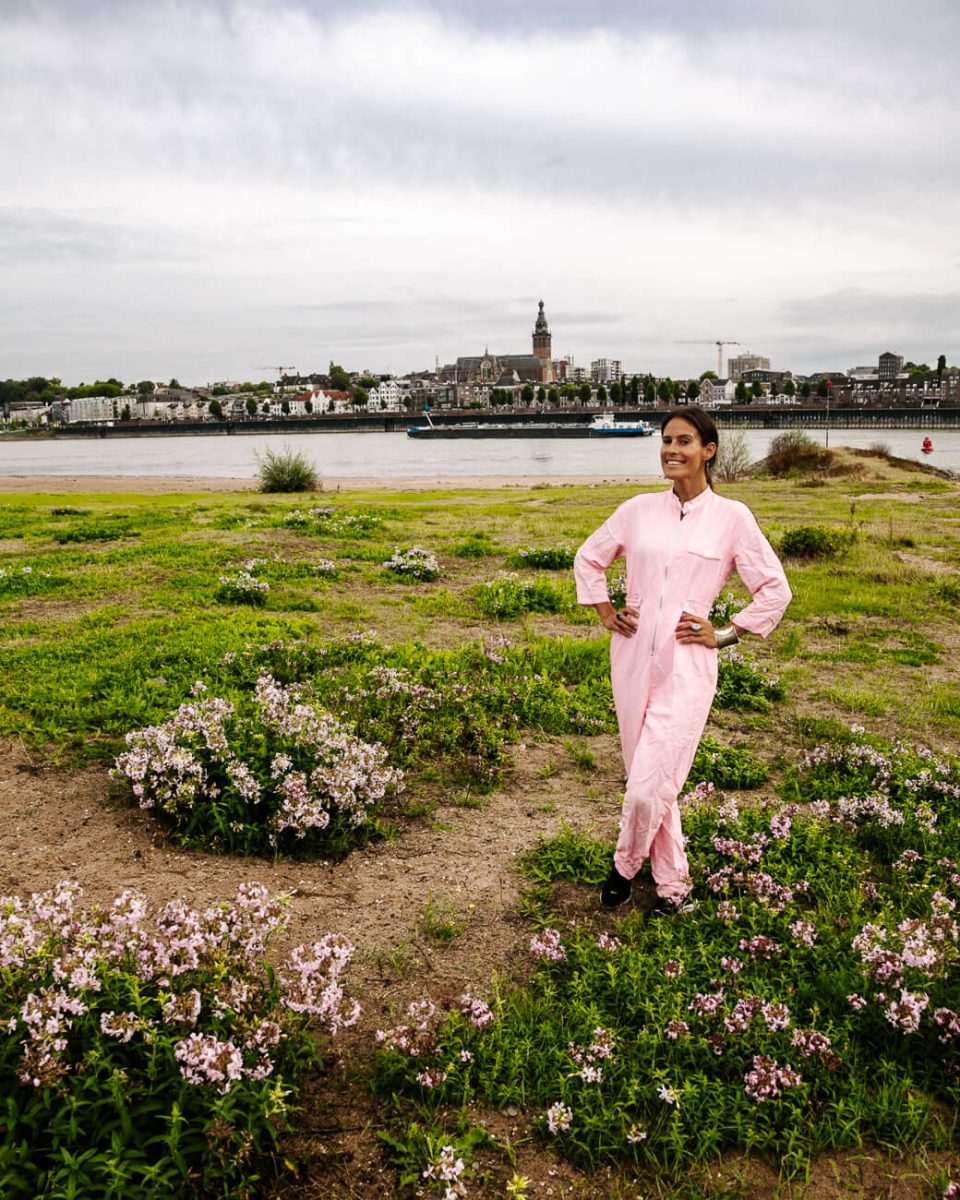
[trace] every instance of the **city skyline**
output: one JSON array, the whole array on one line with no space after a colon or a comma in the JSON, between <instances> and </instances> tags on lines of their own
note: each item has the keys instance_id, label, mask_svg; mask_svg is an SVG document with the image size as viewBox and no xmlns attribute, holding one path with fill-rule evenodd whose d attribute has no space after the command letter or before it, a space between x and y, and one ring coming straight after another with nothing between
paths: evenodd
<instances>
[{"instance_id":1,"label":"city skyline","mask_svg":"<svg viewBox=\"0 0 960 1200\"><path fill-rule=\"evenodd\" d=\"M516 353L527 347L538 300L546 300L555 357L622 359L625 370L684 377L716 366L715 339L729 339L796 373L848 369L889 349L926 362L960 359L960 254L956 242L960 172L951 77L960 13L951 3L921 0L907 12L890 3L686 4L553 4L547 13L506 2L252 3L206 0L138 6L100 0L9 0L0 17L8 65L0 84L0 144L7 175L0 215L0 376L57 375L69 384L96 378L271 379L277 365L321 371L329 360L398 376L483 352Z\"/></svg>"}]
</instances>

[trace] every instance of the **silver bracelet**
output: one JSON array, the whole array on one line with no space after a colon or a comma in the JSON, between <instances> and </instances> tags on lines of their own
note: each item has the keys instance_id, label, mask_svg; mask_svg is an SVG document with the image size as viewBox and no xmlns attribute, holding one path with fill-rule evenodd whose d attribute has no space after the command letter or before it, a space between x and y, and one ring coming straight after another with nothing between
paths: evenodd
<instances>
[{"instance_id":1,"label":"silver bracelet","mask_svg":"<svg viewBox=\"0 0 960 1200\"><path fill-rule=\"evenodd\" d=\"M735 625L731 624L715 631L716 644L718 649L722 649L736 644L740 641Z\"/></svg>"}]
</instances>

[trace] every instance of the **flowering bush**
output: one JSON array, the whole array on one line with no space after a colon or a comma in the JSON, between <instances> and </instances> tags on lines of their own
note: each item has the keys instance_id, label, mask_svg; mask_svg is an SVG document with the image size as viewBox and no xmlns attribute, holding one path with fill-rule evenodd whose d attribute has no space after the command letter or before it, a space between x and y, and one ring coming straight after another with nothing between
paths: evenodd
<instances>
[{"instance_id":1,"label":"flowering bush","mask_svg":"<svg viewBox=\"0 0 960 1200\"><path fill-rule=\"evenodd\" d=\"M786 692L780 679L772 674L751 656L734 647L721 652L718 662L718 683L714 704L717 708L740 710L769 711L775 702L784 699Z\"/></svg>"},{"instance_id":2,"label":"flowering bush","mask_svg":"<svg viewBox=\"0 0 960 1200\"><path fill-rule=\"evenodd\" d=\"M7 596L30 595L48 590L60 581L46 571L36 570L29 565L18 567L0 565L0 598Z\"/></svg>"},{"instance_id":3,"label":"flowering bush","mask_svg":"<svg viewBox=\"0 0 960 1200\"><path fill-rule=\"evenodd\" d=\"M270 588L269 583L256 577L250 569L240 569L236 574L220 576L216 596L217 600L223 603L246 604L258 607L265 606Z\"/></svg>"},{"instance_id":4,"label":"flowering bush","mask_svg":"<svg viewBox=\"0 0 960 1200\"><path fill-rule=\"evenodd\" d=\"M194 698L181 706L168 722L129 733L125 739L128 749L117 758L112 775L128 783L140 807L153 810L184 843L234 853L288 852L338 854L362 838L385 795L402 787L402 774L387 765L384 747L365 743L345 730L335 718L310 702L302 687L281 685L265 672L258 679L252 700L243 711L227 700L206 697L204 684L195 685Z\"/></svg>"},{"instance_id":5,"label":"flowering bush","mask_svg":"<svg viewBox=\"0 0 960 1200\"><path fill-rule=\"evenodd\" d=\"M306 510L296 509L287 512L282 519L283 525L314 534L337 538L346 537L368 537L372 531L382 525L384 519L376 514L365 512L358 512L326 506L324 507L313 507Z\"/></svg>"},{"instance_id":6,"label":"flowering bush","mask_svg":"<svg viewBox=\"0 0 960 1200\"><path fill-rule=\"evenodd\" d=\"M265 671L284 681L309 680L315 696L333 711L348 714L358 737L384 745L394 765L407 768L422 762L444 763L456 776L486 788L497 783L506 760L506 749L526 726L558 734L591 734L615 729L606 651L601 642L574 642L561 638L530 639L517 646L501 636L448 651L435 651L414 643L386 648L367 632L319 645L292 641L271 643L232 657L228 667L243 686L252 686L258 674Z\"/></svg>"},{"instance_id":7,"label":"flowering bush","mask_svg":"<svg viewBox=\"0 0 960 1200\"><path fill-rule=\"evenodd\" d=\"M198 911L175 899L151 917L143 895L126 890L109 907L80 911L81 890L64 881L47 893L0 898L0 1084L6 1103L6 1130L0 1153L0 1179L6 1200L28 1200L41 1195L129 1198L210 1194L234 1195L257 1176L257 1160L276 1151L280 1135L290 1127L297 1088L305 1070L319 1060L312 1029L332 1035L358 1018L358 1007L345 997L341 977L354 951L346 940L333 934L295 950L276 969L267 965L264 949L286 923L281 903L258 884L243 885L234 900Z\"/></svg>"},{"instance_id":8,"label":"flowering bush","mask_svg":"<svg viewBox=\"0 0 960 1200\"><path fill-rule=\"evenodd\" d=\"M440 566L435 554L418 545L404 549L395 549L391 557L382 563L384 569L398 576L425 581L432 581L440 576Z\"/></svg>"},{"instance_id":9,"label":"flowering bush","mask_svg":"<svg viewBox=\"0 0 960 1200\"><path fill-rule=\"evenodd\" d=\"M509 562L515 566L549 570L569 569L573 564L575 552L569 546L559 545L540 547L526 547L518 548L510 557Z\"/></svg>"},{"instance_id":10,"label":"flowering bush","mask_svg":"<svg viewBox=\"0 0 960 1200\"><path fill-rule=\"evenodd\" d=\"M573 598L569 586L563 588L547 580L521 580L516 574L508 573L480 584L475 591L477 607L483 615L499 619L513 619L525 612L556 613L573 607Z\"/></svg>"},{"instance_id":11,"label":"flowering bush","mask_svg":"<svg viewBox=\"0 0 960 1200\"><path fill-rule=\"evenodd\" d=\"M540 1107L534 1123L562 1153L585 1165L621 1159L680 1170L734 1148L756 1148L779 1159L788 1173L800 1173L820 1149L898 1140L937 1143L939 1103L953 1107L960 1097L960 763L908 746L887 747L858 735L803 753L784 785L785 799L742 804L706 783L693 790L683 818L698 908L652 921L630 909L616 923L615 936L553 914L545 887L551 879L574 878L596 887L608 868L610 848L567 830L525 862L540 885L529 901L538 929L529 943L529 984L501 987L489 1004L496 1017L467 1047L460 1014L429 1017L429 1044L414 1059L392 1058L389 1089L450 1110L467 1103Z\"/></svg>"}]
</instances>

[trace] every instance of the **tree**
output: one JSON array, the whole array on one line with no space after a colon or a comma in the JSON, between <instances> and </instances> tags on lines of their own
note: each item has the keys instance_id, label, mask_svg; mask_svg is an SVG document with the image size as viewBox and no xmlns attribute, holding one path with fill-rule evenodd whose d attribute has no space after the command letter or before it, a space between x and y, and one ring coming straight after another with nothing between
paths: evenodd
<instances>
[{"instance_id":1,"label":"tree","mask_svg":"<svg viewBox=\"0 0 960 1200\"><path fill-rule=\"evenodd\" d=\"M289 415L291 410L289 401L287 398L283 398L281 402L281 411L285 416Z\"/></svg>"},{"instance_id":2,"label":"tree","mask_svg":"<svg viewBox=\"0 0 960 1200\"><path fill-rule=\"evenodd\" d=\"M596 397L598 405L603 405L607 403L608 395L605 385L601 383L597 389L597 395Z\"/></svg>"},{"instance_id":3,"label":"tree","mask_svg":"<svg viewBox=\"0 0 960 1200\"><path fill-rule=\"evenodd\" d=\"M257 414L258 404L256 398L252 396L248 396L245 403L246 412L249 417L253 417Z\"/></svg>"},{"instance_id":4,"label":"tree","mask_svg":"<svg viewBox=\"0 0 960 1200\"><path fill-rule=\"evenodd\" d=\"M687 385L686 392L686 398L690 401L696 401L700 395L700 385L698 381L694 380L690 380Z\"/></svg>"},{"instance_id":5,"label":"tree","mask_svg":"<svg viewBox=\"0 0 960 1200\"><path fill-rule=\"evenodd\" d=\"M580 385L578 392L578 397L582 405L583 404L589 404L592 398L592 388L590 384L585 382Z\"/></svg>"},{"instance_id":6,"label":"tree","mask_svg":"<svg viewBox=\"0 0 960 1200\"><path fill-rule=\"evenodd\" d=\"M761 399L765 393L762 385L758 380L754 380L751 385L750 393L752 399Z\"/></svg>"},{"instance_id":7,"label":"tree","mask_svg":"<svg viewBox=\"0 0 960 1200\"><path fill-rule=\"evenodd\" d=\"M224 412L222 404L220 400L216 398L212 398L209 403L209 412L211 416L217 420L222 420L224 416Z\"/></svg>"},{"instance_id":8,"label":"tree","mask_svg":"<svg viewBox=\"0 0 960 1200\"><path fill-rule=\"evenodd\" d=\"M304 403L305 412L309 415L313 413L314 406L313 403L312 398L308 397L307 398Z\"/></svg>"},{"instance_id":9,"label":"tree","mask_svg":"<svg viewBox=\"0 0 960 1200\"><path fill-rule=\"evenodd\" d=\"M610 403L616 406L620 406L623 402L623 395L624 389L622 384L618 380L611 383L609 391Z\"/></svg>"},{"instance_id":10,"label":"tree","mask_svg":"<svg viewBox=\"0 0 960 1200\"><path fill-rule=\"evenodd\" d=\"M576 387L572 384L566 384L559 390L559 398L570 404L576 399L577 391Z\"/></svg>"},{"instance_id":11,"label":"tree","mask_svg":"<svg viewBox=\"0 0 960 1200\"><path fill-rule=\"evenodd\" d=\"M524 404L528 406L533 403L535 395L533 386L529 383L526 383L521 390L521 398Z\"/></svg>"},{"instance_id":12,"label":"tree","mask_svg":"<svg viewBox=\"0 0 960 1200\"><path fill-rule=\"evenodd\" d=\"M328 376L329 384L332 389L347 392L351 391L352 385L348 373L338 364L331 361L328 370Z\"/></svg>"},{"instance_id":13,"label":"tree","mask_svg":"<svg viewBox=\"0 0 960 1200\"><path fill-rule=\"evenodd\" d=\"M816 394L819 398L828 398L830 394L830 388L829 388L826 380L822 379L817 384Z\"/></svg>"},{"instance_id":14,"label":"tree","mask_svg":"<svg viewBox=\"0 0 960 1200\"><path fill-rule=\"evenodd\" d=\"M352 397L351 402L354 407L366 407L368 400L368 393L361 387L358 386L352 389Z\"/></svg>"},{"instance_id":15,"label":"tree","mask_svg":"<svg viewBox=\"0 0 960 1200\"><path fill-rule=\"evenodd\" d=\"M541 384L537 390L537 399L540 404L543 404L546 400L546 391L545 387Z\"/></svg>"},{"instance_id":16,"label":"tree","mask_svg":"<svg viewBox=\"0 0 960 1200\"><path fill-rule=\"evenodd\" d=\"M634 375L631 380L630 385L630 402L633 407L639 407L640 395L641 382L638 375Z\"/></svg>"},{"instance_id":17,"label":"tree","mask_svg":"<svg viewBox=\"0 0 960 1200\"><path fill-rule=\"evenodd\" d=\"M739 402L746 403L748 398L745 380L741 379L737 383L735 389L735 399Z\"/></svg>"},{"instance_id":18,"label":"tree","mask_svg":"<svg viewBox=\"0 0 960 1200\"><path fill-rule=\"evenodd\" d=\"M712 370L706 370L700 374L699 381L701 382L705 379L718 380L718 376L716 372Z\"/></svg>"},{"instance_id":19,"label":"tree","mask_svg":"<svg viewBox=\"0 0 960 1200\"><path fill-rule=\"evenodd\" d=\"M559 394L557 388L551 387L548 392L548 402L552 405L556 406L559 402Z\"/></svg>"},{"instance_id":20,"label":"tree","mask_svg":"<svg viewBox=\"0 0 960 1200\"><path fill-rule=\"evenodd\" d=\"M123 421L129 421L131 418L131 412L129 404L125 404L121 410L120 419Z\"/></svg>"},{"instance_id":21,"label":"tree","mask_svg":"<svg viewBox=\"0 0 960 1200\"><path fill-rule=\"evenodd\" d=\"M656 390L656 394L661 401L668 404L674 397L673 381L668 378L661 380Z\"/></svg>"},{"instance_id":22,"label":"tree","mask_svg":"<svg viewBox=\"0 0 960 1200\"><path fill-rule=\"evenodd\" d=\"M782 387L783 393L789 397L794 397L796 393L796 384L792 379L788 379L782 383Z\"/></svg>"},{"instance_id":23,"label":"tree","mask_svg":"<svg viewBox=\"0 0 960 1200\"><path fill-rule=\"evenodd\" d=\"M643 397L645 405L654 405L656 398L656 386L652 378L648 375L643 384Z\"/></svg>"},{"instance_id":24,"label":"tree","mask_svg":"<svg viewBox=\"0 0 960 1200\"><path fill-rule=\"evenodd\" d=\"M801 395L804 399L808 399L812 393L811 385L808 380L803 382L801 389Z\"/></svg>"},{"instance_id":25,"label":"tree","mask_svg":"<svg viewBox=\"0 0 960 1200\"><path fill-rule=\"evenodd\" d=\"M176 377L172 377L169 382L169 388L179 390L181 389L181 385L179 381Z\"/></svg>"},{"instance_id":26,"label":"tree","mask_svg":"<svg viewBox=\"0 0 960 1200\"><path fill-rule=\"evenodd\" d=\"M379 386L380 379L367 375L363 375L358 381L358 385L368 391L373 388Z\"/></svg>"},{"instance_id":27,"label":"tree","mask_svg":"<svg viewBox=\"0 0 960 1200\"><path fill-rule=\"evenodd\" d=\"M938 356L936 371L937 381L939 386L942 382L942 377L946 368L946 356L942 354Z\"/></svg>"},{"instance_id":28,"label":"tree","mask_svg":"<svg viewBox=\"0 0 960 1200\"><path fill-rule=\"evenodd\" d=\"M149 380L141 380L136 386L137 393L142 396L152 395L155 390L155 384Z\"/></svg>"}]
</instances>

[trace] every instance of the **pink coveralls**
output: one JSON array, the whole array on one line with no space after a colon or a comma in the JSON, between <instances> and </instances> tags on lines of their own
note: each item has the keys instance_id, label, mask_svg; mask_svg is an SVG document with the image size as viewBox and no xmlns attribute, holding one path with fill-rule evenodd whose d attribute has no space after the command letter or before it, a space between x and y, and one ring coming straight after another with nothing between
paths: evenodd
<instances>
[{"instance_id":1,"label":"pink coveralls","mask_svg":"<svg viewBox=\"0 0 960 1200\"><path fill-rule=\"evenodd\" d=\"M611 634L611 679L627 779L615 864L621 876L633 879L648 855L659 896L679 898L689 891L689 872L677 799L690 769L715 694L718 668L718 651L697 643L678 643L674 633L683 611L706 619L725 582L735 570L753 598L735 618L737 627L765 638L778 624L792 596L781 564L747 506L707 490L683 505L672 489L629 498L577 551L574 568L579 604L590 605L608 600L605 570L616 558L626 558L627 605L639 611L635 635Z\"/></svg>"}]
</instances>

